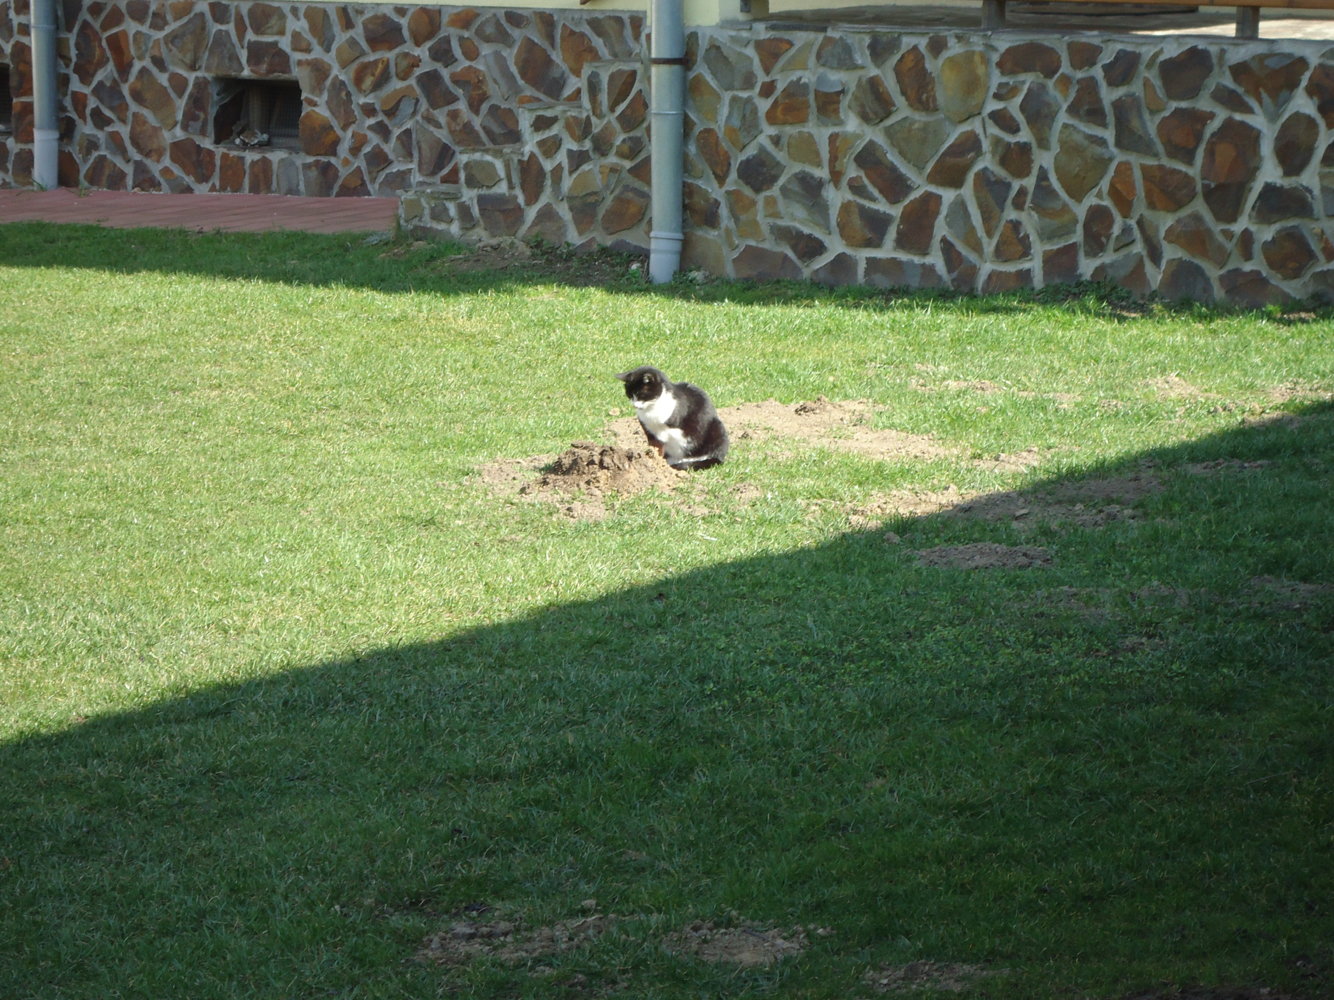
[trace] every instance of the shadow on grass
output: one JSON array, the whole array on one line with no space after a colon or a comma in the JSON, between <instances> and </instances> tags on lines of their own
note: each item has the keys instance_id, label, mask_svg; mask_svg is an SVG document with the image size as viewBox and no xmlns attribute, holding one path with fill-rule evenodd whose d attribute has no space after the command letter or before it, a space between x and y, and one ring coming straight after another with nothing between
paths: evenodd
<instances>
[{"instance_id":1,"label":"shadow on grass","mask_svg":"<svg viewBox=\"0 0 1334 1000\"><path fill-rule=\"evenodd\" d=\"M806 282L693 282L684 274L672 284L653 286L644 281L644 257L602 250L584 254L546 244L523 256L504 252L475 254L452 243L372 242L363 235L322 235L298 233L197 233L181 230L119 230L94 226L17 223L0 226L0 264L12 266L80 268L126 274L150 272L228 279L246 279L298 285L366 287L377 291L446 294L558 284L595 287L622 294L650 294L703 302L723 300L754 304L837 304L858 308L882 308L898 303L948 302L974 313L1013 313L1058 303L1074 311L1127 319L1152 311L1209 314L1227 311L1188 302L1147 304L1112 284L1084 283L1002 295L979 296L945 290L904 291L852 287L833 289ZM1295 307L1286 315L1302 322L1334 315L1334 304Z\"/></svg>"},{"instance_id":2,"label":"shadow on grass","mask_svg":"<svg viewBox=\"0 0 1334 1000\"><path fill-rule=\"evenodd\" d=\"M0 748L0 956L9 996L304 996L869 995L866 969L918 960L967 963L999 972L955 996L1108 996L1184 982L1268 986L1302 997L1329 996L1331 964L1331 678L1334 618L1334 408L1324 404L1023 493L1033 512L1060 496L1095 513L1129 472L1158 484L1114 517L991 520L954 512L918 518L843 536L818 547L723 564L417 646L385 648L171 701ZM411 959L425 936L486 908L533 926L573 918L586 898L629 919L625 936L514 966L482 961L443 970ZM763 927L827 927L800 960L744 971L673 958L660 942L693 919L732 920L731 910ZM973 572L920 567L914 552L980 542L1046 549L1050 566Z\"/></svg>"}]
</instances>

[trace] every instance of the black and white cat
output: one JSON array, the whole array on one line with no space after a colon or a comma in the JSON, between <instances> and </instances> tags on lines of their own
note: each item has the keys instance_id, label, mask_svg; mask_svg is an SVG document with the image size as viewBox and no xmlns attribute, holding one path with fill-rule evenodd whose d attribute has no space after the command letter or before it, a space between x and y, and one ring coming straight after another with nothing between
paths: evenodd
<instances>
[{"instance_id":1,"label":"black and white cat","mask_svg":"<svg viewBox=\"0 0 1334 1000\"><path fill-rule=\"evenodd\" d=\"M617 375L625 384L626 394L632 402L649 442L672 467L680 469L700 469L721 463L727 454L729 443L727 431L708 396L703 390L687 382L672 383L658 368L645 366Z\"/></svg>"}]
</instances>

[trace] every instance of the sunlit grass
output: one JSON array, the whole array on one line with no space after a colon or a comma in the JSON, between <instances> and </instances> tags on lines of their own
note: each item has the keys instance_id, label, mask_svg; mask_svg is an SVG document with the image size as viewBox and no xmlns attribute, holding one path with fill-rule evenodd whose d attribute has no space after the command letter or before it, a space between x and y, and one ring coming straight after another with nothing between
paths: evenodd
<instances>
[{"instance_id":1,"label":"sunlit grass","mask_svg":"<svg viewBox=\"0 0 1334 1000\"><path fill-rule=\"evenodd\" d=\"M1329 487L1334 443L1334 320L1327 311L1255 315L1136 305L1099 294L983 300L721 284L650 289L606 258L593 288L528 270L456 275L446 247L373 247L332 237L191 235L10 224L0 239L0 834L0 993L17 997L532 996L868 996L867 970L922 960L992 969L963 996L1116 997L1183 984L1268 987L1313 1000L1331 989L1331 684L1334 548ZM492 459L551 455L629 412L614 373L644 362L705 386L721 407L764 400L869 399L876 426L932 436L941 456L885 462L773 439L736 439L730 459L680 492L613 499L607 520L573 521L548 504L490 493L476 471ZM626 918L625 937L515 966L494 959L443 969L412 960L425 937L486 906L535 926L576 917L585 899ZM661 942L693 919L825 928L803 956L745 971L672 956ZM890 493L1017 492L1036 513L1000 520L944 514L856 521ZM979 542L1047 548L1045 569L970 571L919 567L916 551ZM1151 475L1159 487L1100 520L1040 514L1051 490L1073 488L1089 514L1107 510L1088 483Z\"/></svg>"}]
</instances>

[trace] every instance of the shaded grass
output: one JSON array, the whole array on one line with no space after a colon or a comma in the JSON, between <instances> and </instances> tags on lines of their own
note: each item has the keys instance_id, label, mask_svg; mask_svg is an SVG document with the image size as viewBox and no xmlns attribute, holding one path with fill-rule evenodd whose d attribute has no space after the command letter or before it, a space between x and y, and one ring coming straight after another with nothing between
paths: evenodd
<instances>
[{"instance_id":1,"label":"shaded grass","mask_svg":"<svg viewBox=\"0 0 1334 1000\"><path fill-rule=\"evenodd\" d=\"M1330 993L1332 571L1330 502L1334 369L1330 319L1152 309L1131 316L1117 299L862 297L795 286L714 285L648 290L604 261L600 287L551 280L535 270L454 275L446 248L384 249L311 236L239 237L0 226L0 276L7 290L0 391L0 978L13 996L864 996L867 969L922 959L1004 970L971 988L982 996L1113 996L1175 984L1266 986L1313 999ZM484 460L554 453L627 411L611 373L648 361L708 387L717 401L873 399L879 423L956 445L961 458L885 464L822 450L784 459L765 441L742 442L689 508L660 493L622 499L600 524L489 495L473 474ZM1128 518L1096 526L928 516L852 532L843 508L892 489L1019 490L1024 496L1147 470L1163 482ZM571 918L586 898L630 919L624 936L516 969L494 961L441 970L410 960L423 939L481 902L539 925ZM660 942L692 919L728 920L732 910L764 927L827 926L802 957L769 969L739 970L671 957ZM972 572L919 568L915 550L974 541L1043 544L1055 554L1049 570ZM1032 471L994 471L975 459L1035 447L1042 460Z\"/></svg>"}]
</instances>

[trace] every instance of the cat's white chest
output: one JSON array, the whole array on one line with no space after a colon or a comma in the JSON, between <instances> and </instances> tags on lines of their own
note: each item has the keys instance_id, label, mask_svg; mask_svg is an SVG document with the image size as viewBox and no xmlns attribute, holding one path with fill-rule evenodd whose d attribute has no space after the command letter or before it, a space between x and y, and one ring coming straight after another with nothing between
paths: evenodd
<instances>
[{"instance_id":1,"label":"cat's white chest","mask_svg":"<svg viewBox=\"0 0 1334 1000\"><path fill-rule=\"evenodd\" d=\"M646 402L638 400L633 401L639 420L647 432L662 443L665 458L670 462L680 461L685 455L687 443L684 432L678 428L668 427L667 422L676 408L676 401L669 393L663 392L656 398Z\"/></svg>"}]
</instances>

